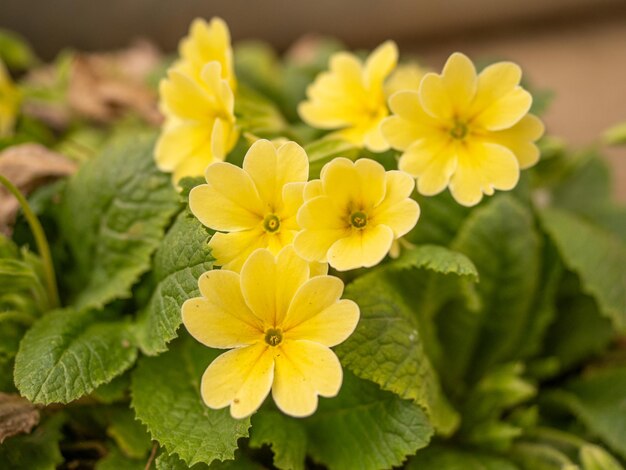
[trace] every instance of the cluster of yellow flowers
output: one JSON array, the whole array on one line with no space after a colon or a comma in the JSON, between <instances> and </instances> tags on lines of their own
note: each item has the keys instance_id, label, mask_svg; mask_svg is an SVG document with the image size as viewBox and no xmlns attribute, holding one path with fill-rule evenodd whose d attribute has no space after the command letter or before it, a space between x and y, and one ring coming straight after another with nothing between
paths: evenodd
<instances>
[{"instance_id":1,"label":"cluster of yellow flowers","mask_svg":"<svg viewBox=\"0 0 626 470\"><path fill-rule=\"evenodd\" d=\"M393 148L400 151L399 170L387 171L376 160L336 158L325 165L319 179L309 180L309 161L305 150L295 142L258 140L251 145L240 167L224 161L240 133L233 112L236 86L229 32L223 21L215 18L209 23L197 19L180 47L180 57L159 87L166 122L155 152L159 168L172 172L175 182L186 176L206 175L206 183L193 188L189 195L190 210L204 225L215 231L209 242L219 270L209 271L199 278L200 297L187 300L182 309L183 322L195 339L212 348L230 349L211 364L202 378L201 395L210 408L230 406L233 417L245 417L257 410L271 390L278 408L292 416L306 416L316 411L318 396L336 396L343 378L339 360L329 348L347 339L359 320L359 308L353 301L341 300L344 285L339 278L327 275L329 265L339 272L379 264L398 240L415 226L421 209L410 196L415 188L423 195L434 195L448 188L457 202L471 207L496 189L509 190L517 184L520 169L535 164L540 153L534 143L543 133L542 121L528 113L533 98L519 84L522 73L517 65L505 61L485 68L479 75L466 55L452 54L441 74L424 73L414 65L397 66L398 50L391 40L378 47L364 62L344 51L331 57L328 71L320 74L307 90L308 99L299 105L299 114L306 123L375 153Z\"/></svg>"}]
</instances>

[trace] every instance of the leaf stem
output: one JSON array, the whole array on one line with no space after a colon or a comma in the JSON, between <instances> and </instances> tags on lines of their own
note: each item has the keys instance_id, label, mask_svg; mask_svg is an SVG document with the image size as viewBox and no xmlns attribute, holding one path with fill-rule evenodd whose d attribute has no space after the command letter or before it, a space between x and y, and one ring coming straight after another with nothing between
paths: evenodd
<instances>
[{"instance_id":1,"label":"leaf stem","mask_svg":"<svg viewBox=\"0 0 626 470\"><path fill-rule=\"evenodd\" d=\"M9 192L15 196L19 203L35 239L38 251L42 259L47 290L51 307L56 308L60 305L54 267L48 242L43 229L39 220L32 210L26 199L19 189L4 176L0 174L0 184L6 187Z\"/></svg>"}]
</instances>

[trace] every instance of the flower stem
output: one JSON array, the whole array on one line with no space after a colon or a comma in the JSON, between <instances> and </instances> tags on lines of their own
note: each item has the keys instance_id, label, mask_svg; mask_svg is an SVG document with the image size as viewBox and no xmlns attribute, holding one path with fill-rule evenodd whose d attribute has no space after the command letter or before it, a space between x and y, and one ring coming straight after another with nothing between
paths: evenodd
<instances>
[{"instance_id":1,"label":"flower stem","mask_svg":"<svg viewBox=\"0 0 626 470\"><path fill-rule=\"evenodd\" d=\"M4 176L0 174L0 184L4 185L10 193L14 195L18 201L35 239L38 251L43 263L46 285L51 308L56 308L60 305L57 287L54 267L48 242L41 224L31 208L23 194Z\"/></svg>"}]
</instances>

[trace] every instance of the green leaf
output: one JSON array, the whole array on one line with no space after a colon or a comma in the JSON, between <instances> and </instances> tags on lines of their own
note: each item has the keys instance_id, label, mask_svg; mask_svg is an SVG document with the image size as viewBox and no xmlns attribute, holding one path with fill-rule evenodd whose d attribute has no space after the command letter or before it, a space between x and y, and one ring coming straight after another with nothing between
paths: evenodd
<instances>
[{"instance_id":1,"label":"green leaf","mask_svg":"<svg viewBox=\"0 0 626 470\"><path fill-rule=\"evenodd\" d=\"M529 211L509 195L500 195L473 212L465 221L451 247L456 251L466 254L474 263L480 275L480 283L476 286L483 303L477 312L470 312L465 309L453 309L438 317L438 323L446 349L447 365L454 376L462 376L465 372L469 373L471 381L475 381L493 366L516 358L526 339L526 329L530 321L532 303L536 292L539 275L540 241L534 227L533 219Z\"/></svg>"},{"instance_id":2,"label":"green leaf","mask_svg":"<svg viewBox=\"0 0 626 470\"><path fill-rule=\"evenodd\" d=\"M310 168L310 179L319 178L320 173L323 166L334 158L343 157L348 158L353 160L358 156L360 149L353 144L341 139L335 138L322 138L309 143L304 146L305 151L309 158Z\"/></svg>"},{"instance_id":3,"label":"green leaf","mask_svg":"<svg viewBox=\"0 0 626 470\"><path fill-rule=\"evenodd\" d=\"M16 69L23 70L35 65L37 59L31 48L24 38L13 32L0 27L0 62L4 62L10 69Z\"/></svg>"},{"instance_id":4,"label":"green leaf","mask_svg":"<svg viewBox=\"0 0 626 470\"><path fill-rule=\"evenodd\" d=\"M145 470L146 466L146 459L144 458L138 459L129 457L125 455L116 447L112 445L113 446L109 446L108 452L106 456L98 461L95 466L95 470Z\"/></svg>"},{"instance_id":5,"label":"green leaf","mask_svg":"<svg viewBox=\"0 0 626 470\"><path fill-rule=\"evenodd\" d=\"M113 439L124 454L129 457L139 459L144 458L152 446L151 438L146 429L146 427L137 420L132 410L125 407L121 408L111 408L109 417L110 422L106 432Z\"/></svg>"},{"instance_id":6,"label":"green leaf","mask_svg":"<svg viewBox=\"0 0 626 470\"><path fill-rule=\"evenodd\" d=\"M79 170L68 182L60 208L60 225L74 257L76 270L70 281L76 295L75 303L78 308L94 307L98 309L114 299L130 297L132 286L150 266L150 258L162 238L164 229L179 206L178 197L172 185L170 176L157 170L153 160L154 137L133 135L115 140L99 155L83 164Z\"/></svg>"},{"instance_id":7,"label":"green leaf","mask_svg":"<svg viewBox=\"0 0 626 470\"><path fill-rule=\"evenodd\" d=\"M434 245L420 245L413 249L404 251L400 257L394 262L394 266L398 268L423 268L444 274L448 274L452 273L461 276L469 276L473 281L478 281L478 273L472 261L462 253L456 252L442 246Z\"/></svg>"},{"instance_id":8,"label":"green leaf","mask_svg":"<svg viewBox=\"0 0 626 470\"><path fill-rule=\"evenodd\" d=\"M59 414L49 419L29 434L16 436L8 439L0 445L0 468L7 469L50 470L55 470L63 460L58 444L62 437L61 430L63 419Z\"/></svg>"},{"instance_id":9,"label":"green leaf","mask_svg":"<svg viewBox=\"0 0 626 470\"><path fill-rule=\"evenodd\" d=\"M542 224L556 245L566 266L577 273L580 277L582 285L584 291L594 296L603 315L607 316L620 331L626 331L626 245L619 240L616 236L584 220L577 216L558 209L545 209L540 212Z\"/></svg>"},{"instance_id":10,"label":"green leaf","mask_svg":"<svg viewBox=\"0 0 626 470\"><path fill-rule=\"evenodd\" d=\"M626 458L626 367L619 368L601 369L571 382L552 396L554 402L566 407L579 419L583 422L590 432L602 440L623 458Z\"/></svg>"},{"instance_id":11,"label":"green leaf","mask_svg":"<svg viewBox=\"0 0 626 470\"><path fill-rule=\"evenodd\" d=\"M127 323L119 321L107 321L90 311L78 312L71 310L59 310L48 314L41 319L27 332L22 341L15 362L15 384L22 394L33 402L47 404L57 402L66 403L92 391L100 385L109 381L129 368L136 360L137 352Z\"/></svg>"},{"instance_id":12,"label":"green leaf","mask_svg":"<svg viewBox=\"0 0 626 470\"><path fill-rule=\"evenodd\" d=\"M237 439L248 435L249 419L236 420L231 417L228 409L216 410L209 409L203 402L200 395L200 380L207 366L217 355L219 351L209 349L197 343L188 336L174 343L169 351L157 357L144 357L133 374L131 389L132 393L132 405L135 410L137 418L146 425L153 438L166 448L169 453L175 453L190 466L202 461L208 464L214 460L232 459L237 445Z\"/></svg>"},{"instance_id":13,"label":"green leaf","mask_svg":"<svg viewBox=\"0 0 626 470\"><path fill-rule=\"evenodd\" d=\"M130 379L130 374L128 372L114 378L113 380L98 387L92 392L91 396L103 404L111 404L115 402L123 401L127 399L129 395Z\"/></svg>"},{"instance_id":14,"label":"green leaf","mask_svg":"<svg viewBox=\"0 0 626 470\"><path fill-rule=\"evenodd\" d=\"M287 124L279 109L269 100L252 89L240 85L237 91L237 95L235 101L235 111L237 118L237 125L245 132L251 133L252 135L265 138L273 138L283 136L286 129Z\"/></svg>"},{"instance_id":15,"label":"green leaf","mask_svg":"<svg viewBox=\"0 0 626 470\"><path fill-rule=\"evenodd\" d=\"M458 418L447 402L441 391L437 376L425 352L421 329L415 310L420 308L419 300L415 290L405 287L404 292L409 295L404 296L397 286L407 274L389 269L380 269L360 277L346 288L346 297L355 300L360 307L361 315L359 323L353 335L336 350L344 365L358 376L372 381L404 398L413 400L425 409L435 427L444 434L451 432L457 425Z\"/></svg>"},{"instance_id":16,"label":"green leaf","mask_svg":"<svg viewBox=\"0 0 626 470\"><path fill-rule=\"evenodd\" d=\"M336 398L321 400L317 411L313 416L303 419L293 419L266 407L252 417L251 443L256 446L270 442L275 455L275 465L282 470L303 468L303 447L306 446L307 452L315 461L333 469L349 469L372 470L399 466L406 457L427 445L433 433L433 429L421 408L410 401L404 400L368 381L359 379L346 370L342 389Z\"/></svg>"},{"instance_id":17,"label":"green leaf","mask_svg":"<svg viewBox=\"0 0 626 470\"><path fill-rule=\"evenodd\" d=\"M502 458L475 451L468 451L457 449L438 446L429 446L429 447L417 453L417 455L410 459L406 467L407 470L518 470L518 467L512 463Z\"/></svg>"},{"instance_id":18,"label":"green leaf","mask_svg":"<svg viewBox=\"0 0 626 470\"><path fill-rule=\"evenodd\" d=\"M580 468L571 460L569 456L557 449L548 445L529 442L521 442L514 445L508 454L513 461L523 470L580 470Z\"/></svg>"},{"instance_id":19,"label":"green leaf","mask_svg":"<svg viewBox=\"0 0 626 470\"><path fill-rule=\"evenodd\" d=\"M415 198L420 206L420 218L415 228L405 236L407 240L416 245L427 244L434 244L448 246L453 241L465 219L471 210L459 204L454 200L448 191L432 197L428 197L419 195Z\"/></svg>"},{"instance_id":20,"label":"green leaf","mask_svg":"<svg viewBox=\"0 0 626 470\"><path fill-rule=\"evenodd\" d=\"M265 467L251 460L245 455L238 450L235 454L235 460L215 461L211 464L199 463L189 466L174 454L169 455L163 451L157 458L155 462L157 470L265 470Z\"/></svg>"},{"instance_id":21,"label":"green leaf","mask_svg":"<svg viewBox=\"0 0 626 470\"><path fill-rule=\"evenodd\" d=\"M622 145L626 144L626 121L612 127L605 132L603 138L606 143L610 145Z\"/></svg>"},{"instance_id":22,"label":"green leaf","mask_svg":"<svg viewBox=\"0 0 626 470\"><path fill-rule=\"evenodd\" d=\"M624 467L612 456L602 448L598 446L590 444L585 444L580 450L580 460L584 470L624 470Z\"/></svg>"},{"instance_id":23,"label":"green leaf","mask_svg":"<svg viewBox=\"0 0 626 470\"><path fill-rule=\"evenodd\" d=\"M198 220L187 211L183 211L164 238L154 257L153 274L158 284L146 308L140 314L137 325L137 337L144 353L152 355L165 351L168 342L177 336L176 332L181 323L181 307L185 300L199 295L197 280L201 274L211 269L213 260L208 245L208 233Z\"/></svg>"}]
</instances>

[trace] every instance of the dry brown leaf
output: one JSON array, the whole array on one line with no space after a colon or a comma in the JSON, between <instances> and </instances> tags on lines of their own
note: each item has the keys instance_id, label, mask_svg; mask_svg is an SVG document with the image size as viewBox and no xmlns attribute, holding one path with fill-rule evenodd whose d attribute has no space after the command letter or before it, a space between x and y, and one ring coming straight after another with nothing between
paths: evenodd
<instances>
[{"instance_id":1,"label":"dry brown leaf","mask_svg":"<svg viewBox=\"0 0 626 470\"><path fill-rule=\"evenodd\" d=\"M0 392L0 444L8 437L23 433L30 433L33 427L39 423L40 415L35 405L26 399L16 394L8 394Z\"/></svg>"},{"instance_id":2,"label":"dry brown leaf","mask_svg":"<svg viewBox=\"0 0 626 470\"><path fill-rule=\"evenodd\" d=\"M0 153L0 173L8 179L24 194L28 194L38 187L55 179L72 174L77 170L77 164L62 155L37 144L29 143L10 147ZM3 186L0 190L0 231L6 234L10 234L19 206L18 202Z\"/></svg>"}]
</instances>

